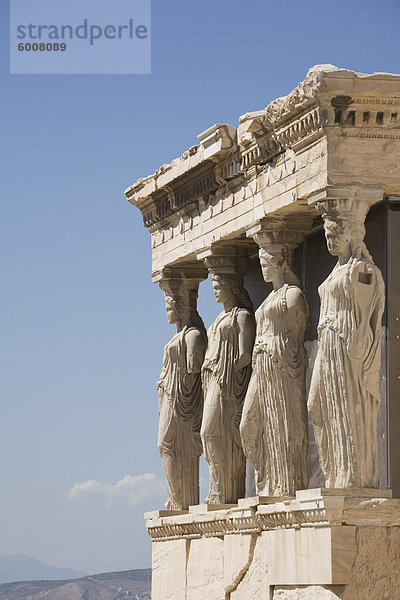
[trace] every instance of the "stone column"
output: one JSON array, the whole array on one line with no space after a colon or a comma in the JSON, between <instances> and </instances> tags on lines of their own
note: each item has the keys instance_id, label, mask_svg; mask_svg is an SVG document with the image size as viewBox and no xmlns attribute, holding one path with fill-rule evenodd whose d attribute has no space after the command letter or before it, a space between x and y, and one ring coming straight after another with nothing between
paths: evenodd
<instances>
[{"instance_id":1,"label":"stone column","mask_svg":"<svg viewBox=\"0 0 400 600\"><path fill-rule=\"evenodd\" d=\"M202 370L202 376L204 395L204 415L201 434L205 456L210 470L210 490L205 502L213 505L233 504L245 496L245 475L246 465L240 439L239 428L243 404L251 372L251 359L255 333L255 326L253 306L249 296L243 285L243 276L246 268L247 258L242 249L231 246L209 247L197 256L203 259L211 274L213 288L217 302L223 304L224 308L208 331L208 346Z\"/></svg>"},{"instance_id":2,"label":"stone column","mask_svg":"<svg viewBox=\"0 0 400 600\"><path fill-rule=\"evenodd\" d=\"M320 463L328 488L375 488L379 487L377 425L377 416L380 403L379 374L381 359L381 323L385 299L384 283L381 272L376 266L364 243L365 228L364 222L371 203L382 197L382 190L349 186L341 189L329 187L315 205L323 219L328 251L339 259L332 272L319 288L321 306L318 330L318 350L311 382L308 404L320 458Z\"/></svg>"},{"instance_id":3,"label":"stone column","mask_svg":"<svg viewBox=\"0 0 400 600\"><path fill-rule=\"evenodd\" d=\"M162 459L167 481L167 494L166 509L171 511L182 510L199 503L199 458L202 452L200 432L203 410L203 397L200 374L206 347L206 331L202 320L197 311L198 284L208 275L204 268L185 268L180 269L165 269L160 273L155 274L153 278L165 292L165 300L168 319L171 324L176 324L177 332L165 347L162 371L157 384L159 396L159 420L158 449Z\"/></svg>"},{"instance_id":4,"label":"stone column","mask_svg":"<svg viewBox=\"0 0 400 600\"><path fill-rule=\"evenodd\" d=\"M256 223L247 230L260 247L259 253L264 280L273 284L273 289L256 312L257 332L253 355L253 372L244 406L240 429L244 452L255 468L257 493L259 497L294 497L296 490L307 488L307 451L308 445L305 382L307 355L304 345L304 333L308 323L309 311L300 280L293 270L293 251L303 240L308 223L303 225L303 231L291 229L288 222L267 220Z\"/></svg>"}]
</instances>

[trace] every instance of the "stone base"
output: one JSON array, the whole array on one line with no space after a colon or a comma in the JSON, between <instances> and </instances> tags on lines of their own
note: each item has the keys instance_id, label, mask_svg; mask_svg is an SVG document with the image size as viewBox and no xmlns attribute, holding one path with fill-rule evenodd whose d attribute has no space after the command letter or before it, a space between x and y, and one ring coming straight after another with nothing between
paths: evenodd
<instances>
[{"instance_id":1,"label":"stone base","mask_svg":"<svg viewBox=\"0 0 400 600\"><path fill-rule=\"evenodd\" d=\"M146 514L146 525L153 542L153 565L152 600L370 600L395 600L400 594L400 500L390 498L390 493L377 490L375 495L362 490L355 492L318 489L298 492L295 499L253 506L251 502L230 508L202 507L181 514L167 515L163 512Z\"/></svg>"}]
</instances>

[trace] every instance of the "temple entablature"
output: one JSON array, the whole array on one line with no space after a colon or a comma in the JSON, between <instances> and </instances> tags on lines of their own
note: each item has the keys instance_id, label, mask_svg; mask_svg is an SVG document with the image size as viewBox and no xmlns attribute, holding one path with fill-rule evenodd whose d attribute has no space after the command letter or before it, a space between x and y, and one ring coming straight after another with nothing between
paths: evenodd
<instances>
[{"instance_id":1,"label":"temple entablature","mask_svg":"<svg viewBox=\"0 0 400 600\"><path fill-rule=\"evenodd\" d=\"M169 164L161 166L154 174L139 180L125 191L127 199L141 210L145 226L151 232L153 272L157 272L165 266L194 261L198 253L213 244L245 238L247 229L255 222L271 218L304 220L312 223L316 215L314 204L324 198L347 197L369 199L372 205L387 195L400 195L400 76L383 73L362 74L328 65L319 65L310 69L304 81L286 96L273 101L265 109L240 116L238 128L225 124L217 124L198 135L199 142Z\"/></svg>"}]
</instances>

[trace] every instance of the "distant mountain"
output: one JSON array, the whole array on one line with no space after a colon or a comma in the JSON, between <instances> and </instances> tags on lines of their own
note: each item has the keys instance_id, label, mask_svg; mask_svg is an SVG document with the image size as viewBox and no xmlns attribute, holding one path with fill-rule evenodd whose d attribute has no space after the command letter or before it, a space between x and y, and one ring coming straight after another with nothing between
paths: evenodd
<instances>
[{"instance_id":1,"label":"distant mountain","mask_svg":"<svg viewBox=\"0 0 400 600\"><path fill-rule=\"evenodd\" d=\"M51 566L25 555L5 555L0 557L0 583L4 583L21 581L44 580L51 580L74 579L84 577L86 573L71 569Z\"/></svg>"},{"instance_id":2,"label":"distant mountain","mask_svg":"<svg viewBox=\"0 0 400 600\"><path fill-rule=\"evenodd\" d=\"M151 569L134 570L99 574L78 579L58 581L30 581L0 584L0 600L151 600Z\"/></svg>"}]
</instances>

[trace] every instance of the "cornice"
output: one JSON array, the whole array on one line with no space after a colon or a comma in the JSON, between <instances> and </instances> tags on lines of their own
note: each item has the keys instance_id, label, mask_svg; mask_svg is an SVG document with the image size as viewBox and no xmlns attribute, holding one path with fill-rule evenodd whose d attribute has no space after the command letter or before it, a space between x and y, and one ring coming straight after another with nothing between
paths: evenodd
<instances>
[{"instance_id":1,"label":"cornice","mask_svg":"<svg viewBox=\"0 0 400 600\"><path fill-rule=\"evenodd\" d=\"M168 516L168 511L145 514L147 530L153 541L165 541L173 539L211 537L244 533L260 533L264 531L280 529L297 529L303 527L328 527L342 525L368 526L375 522L389 526L399 526L399 516L400 500L391 498L391 490L326 490L317 489L299 491L294 498L273 503L273 498L267 503L246 506L246 499L239 502L239 506L223 510L211 510L207 506L201 513L201 506L192 507L187 511L177 515Z\"/></svg>"},{"instance_id":2,"label":"cornice","mask_svg":"<svg viewBox=\"0 0 400 600\"><path fill-rule=\"evenodd\" d=\"M299 155L323 139L358 139L360 144L367 143L370 139L400 140L400 75L380 73L362 74L330 65L317 65L309 70L305 79L286 96L275 100L262 110L247 113L239 118L238 129L228 124L216 124L198 135L199 144L192 147L168 165L162 165L153 175L139 180L125 191L126 199L141 210L145 226L151 231L167 229L182 215L192 217L199 214L211 194L222 188L229 190L229 185L244 184L254 175L256 167L256 176L288 151Z\"/></svg>"}]
</instances>

